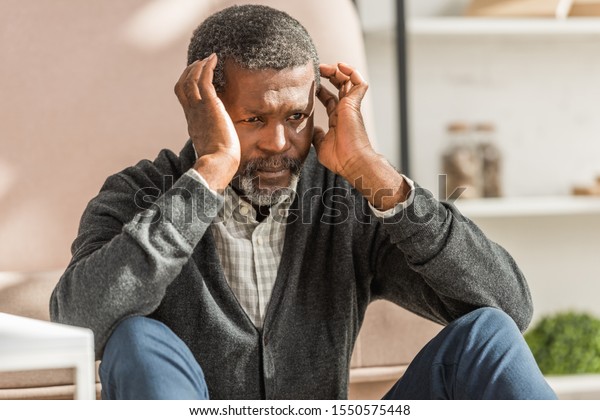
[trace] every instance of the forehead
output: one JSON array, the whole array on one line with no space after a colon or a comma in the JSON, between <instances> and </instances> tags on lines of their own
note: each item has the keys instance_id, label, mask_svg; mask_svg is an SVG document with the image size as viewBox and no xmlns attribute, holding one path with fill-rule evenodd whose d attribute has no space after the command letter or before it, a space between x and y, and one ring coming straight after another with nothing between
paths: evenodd
<instances>
[{"instance_id":1,"label":"forehead","mask_svg":"<svg viewBox=\"0 0 600 420\"><path fill-rule=\"evenodd\" d=\"M314 86L315 77L313 65L310 61L306 65L279 70L271 69L251 70L245 69L231 63L226 63L224 67L225 87L221 97L228 109L232 107L253 110L269 110L280 108L307 106L310 98L314 93Z\"/></svg>"}]
</instances>

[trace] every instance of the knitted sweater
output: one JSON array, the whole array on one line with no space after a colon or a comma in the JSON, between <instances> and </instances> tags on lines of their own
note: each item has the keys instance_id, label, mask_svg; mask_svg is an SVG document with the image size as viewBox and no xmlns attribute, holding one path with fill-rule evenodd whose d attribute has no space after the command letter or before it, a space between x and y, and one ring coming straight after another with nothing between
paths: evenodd
<instances>
[{"instance_id":1,"label":"knitted sweater","mask_svg":"<svg viewBox=\"0 0 600 420\"><path fill-rule=\"evenodd\" d=\"M451 205L438 202L429 192L417 186L413 202L404 211L384 220L374 217L365 199L345 181L319 164L313 149L305 162L295 200L290 209L282 258L262 330L258 330L246 315L227 283L208 227L222 205L222 200L185 173L194 164L194 151L189 141L178 156L164 149L153 162L145 160L108 178L98 195L88 205L82 217L79 232L72 246L73 258L52 294L50 307L52 321L87 327L94 331L97 358L101 358L108 338L118 322L135 315L149 316L166 324L186 343L204 371L211 399L334 399L347 398L350 356L368 304L375 299L388 299L421 316L444 324L480 306L498 307L508 313L522 330L528 325L533 310L527 284L512 258Z\"/></svg>"}]
</instances>

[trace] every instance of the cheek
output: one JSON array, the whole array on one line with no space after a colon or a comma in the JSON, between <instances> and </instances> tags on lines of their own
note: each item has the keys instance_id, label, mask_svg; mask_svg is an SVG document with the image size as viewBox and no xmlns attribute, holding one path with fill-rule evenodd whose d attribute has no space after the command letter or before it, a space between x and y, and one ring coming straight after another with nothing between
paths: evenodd
<instances>
[{"instance_id":1,"label":"cheek","mask_svg":"<svg viewBox=\"0 0 600 420\"><path fill-rule=\"evenodd\" d=\"M299 129L297 127L291 130L290 131L290 138L294 148L296 149L298 154L304 157L308 154L312 142L314 127L314 123L311 117L304 126Z\"/></svg>"}]
</instances>

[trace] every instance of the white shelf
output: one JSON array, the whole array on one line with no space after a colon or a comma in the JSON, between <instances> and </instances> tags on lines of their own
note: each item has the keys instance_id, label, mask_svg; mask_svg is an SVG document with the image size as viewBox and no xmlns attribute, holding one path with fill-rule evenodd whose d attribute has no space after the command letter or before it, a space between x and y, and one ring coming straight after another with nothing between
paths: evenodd
<instances>
[{"instance_id":1,"label":"white shelf","mask_svg":"<svg viewBox=\"0 0 600 420\"><path fill-rule=\"evenodd\" d=\"M580 375L547 376L546 379L548 383L557 394L560 399L596 399L600 398L600 375L596 374L578 374Z\"/></svg>"},{"instance_id":2,"label":"white shelf","mask_svg":"<svg viewBox=\"0 0 600 420\"><path fill-rule=\"evenodd\" d=\"M559 35L600 36L600 18L570 18L562 20L547 18L519 18L499 18L437 17L430 18L412 18L407 23L407 32L411 35L420 36L481 35Z\"/></svg>"},{"instance_id":3,"label":"white shelf","mask_svg":"<svg viewBox=\"0 0 600 420\"><path fill-rule=\"evenodd\" d=\"M549 216L594 215L600 215L600 197L558 196L549 196L547 197L523 197L501 198L473 199L465 199L456 201L455 204L460 211L466 216L470 218L493 218L516 217Z\"/></svg>"}]
</instances>

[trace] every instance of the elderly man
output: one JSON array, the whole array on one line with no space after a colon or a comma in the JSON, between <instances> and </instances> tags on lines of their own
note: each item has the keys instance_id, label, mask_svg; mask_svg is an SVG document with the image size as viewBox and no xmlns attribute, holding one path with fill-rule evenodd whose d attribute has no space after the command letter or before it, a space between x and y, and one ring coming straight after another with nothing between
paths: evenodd
<instances>
[{"instance_id":1,"label":"elderly man","mask_svg":"<svg viewBox=\"0 0 600 420\"><path fill-rule=\"evenodd\" d=\"M360 73L348 64L320 64L314 44L304 28L287 14L264 6L233 6L211 16L197 28L190 43L188 65L174 88L187 120L190 139L179 154L164 150L153 162L145 160L108 178L99 195L88 204L73 249L73 259L53 293L50 310L54 321L89 327L94 331L104 398L131 399L240 399L346 399L351 352L369 302L386 298L420 315L449 325L417 356L402 379L389 391L387 398L554 398L519 332L530 320L532 309L527 284L511 257L450 205L441 203L401 174L372 149L361 118L361 101L368 88ZM330 126L325 130L313 126L314 109L321 104L326 108ZM321 87L321 78L327 79L335 89Z\"/></svg>"}]
</instances>

